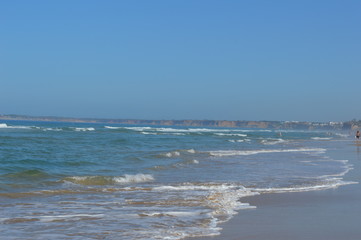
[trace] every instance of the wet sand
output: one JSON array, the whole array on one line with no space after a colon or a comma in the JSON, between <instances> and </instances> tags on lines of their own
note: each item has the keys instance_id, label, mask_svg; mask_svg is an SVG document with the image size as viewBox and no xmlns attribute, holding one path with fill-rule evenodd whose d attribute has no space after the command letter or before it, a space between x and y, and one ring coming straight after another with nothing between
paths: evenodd
<instances>
[{"instance_id":1,"label":"wet sand","mask_svg":"<svg viewBox=\"0 0 361 240\"><path fill-rule=\"evenodd\" d=\"M246 202L258 207L256 209L242 210L232 219L219 227L223 228L220 236L197 238L191 238L188 240L280 240L361 240L361 184L352 184L333 189L307 192L287 193L277 193L265 194L241 199L241 202ZM354 169L344 176L344 181L352 181L361 182L361 167L360 146L355 146L355 144L349 144L344 151L339 152L335 151L336 159L348 159Z\"/></svg>"}]
</instances>

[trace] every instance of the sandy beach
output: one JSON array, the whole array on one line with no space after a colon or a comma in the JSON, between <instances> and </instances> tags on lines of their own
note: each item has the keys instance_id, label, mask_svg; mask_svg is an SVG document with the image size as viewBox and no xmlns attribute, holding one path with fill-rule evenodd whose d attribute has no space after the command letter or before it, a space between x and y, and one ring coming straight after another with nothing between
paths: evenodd
<instances>
[{"instance_id":1,"label":"sandy beach","mask_svg":"<svg viewBox=\"0 0 361 240\"><path fill-rule=\"evenodd\" d=\"M232 219L228 222L222 225L221 235L212 237L196 238L192 238L199 240L218 240L222 239L231 240L308 240L357 240L361 239L361 184L351 184L332 189L319 191L288 193L277 193L265 194L252 197L242 198L241 202L247 202L258 208L254 209L241 211ZM360 144L352 142L345 145L345 149L335 149L332 154L335 158L342 159L347 159L352 164L354 169L344 176L345 181L361 182L361 167Z\"/></svg>"}]
</instances>

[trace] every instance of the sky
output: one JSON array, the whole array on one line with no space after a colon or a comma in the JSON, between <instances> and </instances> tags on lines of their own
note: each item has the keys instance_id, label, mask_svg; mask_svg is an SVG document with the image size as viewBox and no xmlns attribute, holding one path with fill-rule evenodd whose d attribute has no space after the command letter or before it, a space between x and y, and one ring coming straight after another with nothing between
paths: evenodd
<instances>
[{"instance_id":1,"label":"sky","mask_svg":"<svg viewBox=\"0 0 361 240\"><path fill-rule=\"evenodd\" d=\"M361 118L361 1L307 0L298 1L278 0L233 1L229 0L141 0L117 1L69 0L53 1L1 0L0 5L0 114L22 114L36 116L49 116L138 119L259 120L300 121L346 121Z\"/></svg>"}]
</instances>

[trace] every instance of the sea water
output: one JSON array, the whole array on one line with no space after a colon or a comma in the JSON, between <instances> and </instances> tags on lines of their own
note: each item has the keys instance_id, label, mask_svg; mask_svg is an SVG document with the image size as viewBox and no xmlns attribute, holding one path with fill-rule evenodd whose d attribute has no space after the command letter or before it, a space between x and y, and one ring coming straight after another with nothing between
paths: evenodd
<instances>
[{"instance_id":1,"label":"sea water","mask_svg":"<svg viewBox=\"0 0 361 240\"><path fill-rule=\"evenodd\" d=\"M242 197L275 192L289 192L319 190L338 187L350 183L342 178L353 168L348 160L331 158L328 152L348 140L349 136L341 132L226 128L198 128L167 126L142 126L103 124L3 121L0 125L0 239L181 239L187 237L216 235L220 233L219 223L228 221L236 213L242 214L242 210L256 208L242 201Z\"/></svg>"}]
</instances>

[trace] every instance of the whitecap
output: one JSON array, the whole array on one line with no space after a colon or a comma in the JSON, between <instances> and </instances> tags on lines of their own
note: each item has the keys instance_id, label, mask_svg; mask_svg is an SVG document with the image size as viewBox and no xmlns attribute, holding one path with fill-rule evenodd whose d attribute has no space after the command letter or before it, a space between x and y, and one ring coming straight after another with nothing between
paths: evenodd
<instances>
[{"instance_id":1,"label":"whitecap","mask_svg":"<svg viewBox=\"0 0 361 240\"><path fill-rule=\"evenodd\" d=\"M73 129L76 131L93 131L96 129L92 127L86 128L80 128L78 127Z\"/></svg>"},{"instance_id":2,"label":"whitecap","mask_svg":"<svg viewBox=\"0 0 361 240\"><path fill-rule=\"evenodd\" d=\"M32 126L10 126L5 123L0 123L0 128L11 129L31 129L35 127Z\"/></svg>"},{"instance_id":3,"label":"whitecap","mask_svg":"<svg viewBox=\"0 0 361 240\"><path fill-rule=\"evenodd\" d=\"M151 132L146 132L142 131L141 134L148 135L157 135L157 133Z\"/></svg>"},{"instance_id":4,"label":"whitecap","mask_svg":"<svg viewBox=\"0 0 361 240\"><path fill-rule=\"evenodd\" d=\"M339 133L335 133L335 135L343 138L347 138L351 135Z\"/></svg>"},{"instance_id":5,"label":"whitecap","mask_svg":"<svg viewBox=\"0 0 361 240\"><path fill-rule=\"evenodd\" d=\"M197 152L193 149L190 149L185 151L189 152L187 153L192 153L193 154Z\"/></svg>"},{"instance_id":6,"label":"whitecap","mask_svg":"<svg viewBox=\"0 0 361 240\"><path fill-rule=\"evenodd\" d=\"M279 138L280 139L270 138L268 139L261 140L261 143L265 145L273 145L287 142L286 140Z\"/></svg>"},{"instance_id":7,"label":"whitecap","mask_svg":"<svg viewBox=\"0 0 361 240\"><path fill-rule=\"evenodd\" d=\"M127 174L121 177L114 177L114 181L118 183L138 183L145 182L154 181L154 177L152 175L148 174L141 174L131 175Z\"/></svg>"},{"instance_id":8,"label":"whitecap","mask_svg":"<svg viewBox=\"0 0 361 240\"><path fill-rule=\"evenodd\" d=\"M247 137L247 134L243 134L229 133L214 133L215 135L222 136L232 136L243 137Z\"/></svg>"},{"instance_id":9,"label":"whitecap","mask_svg":"<svg viewBox=\"0 0 361 240\"><path fill-rule=\"evenodd\" d=\"M148 130L152 130L152 128L150 127L121 127L124 129L138 131L142 132Z\"/></svg>"},{"instance_id":10,"label":"whitecap","mask_svg":"<svg viewBox=\"0 0 361 240\"><path fill-rule=\"evenodd\" d=\"M102 176L75 176L63 178L65 182L69 182L74 184L87 185L107 185L118 184L137 183L153 181L154 179L153 175L147 174L136 174L134 175L126 174L123 176L116 177Z\"/></svg>"},{"instance_id":11,"label":"whitecap","mask_svg":"<svg viewBox=\"0 0 361 240\"><path fill-rule=\"evenodd\" d=\"M104 128L111 129L120 129L123 127L118 127L108 126L104 126Z\"/></svg>"},{"instance_id":12,"label":"whitecap","mask_svg":"<svg viewBox=\"0 0 361 240\"><path fill-rule=\"evenodd\" d=\"M170 158L171 157L176 157L180 156L180 152L178 151L172 151L174 152L169 152L162 154L165 156Z\"/></svg>"},{"instance_id":13,"label":"whitecap","mask_svg":"<svg viewBox=\"0 0 361 240\"><path fill-rule=\"evenodd\" d=\"M327 137L313 137L310 139L317 140L330 140L333 138Z\"/></svg>"},{"instance_id":14,"label":"whitecap","mask_svg":"<svg viewBox=\"0 0 361 240\"><path fill-rule=\"evenodd\" d=\"M254 188L253 190L258 192L262 194L263 193L277 193L294 192L298 192L315 191L331 189L340 187L340 186L352 184L358 184L358 182L350 181L344 181L340 178L329 178L321 183L313 185L297 186L292 187L276 188Z\"/></svg>"},{"instance_id":15,"label":"whitecap","mask_svg":"<svg viewBox=\"0 0 361 240\"><path fill-rule=\"evenodd\" d=\"M264 153L277 153L296 152L312 152L323 153L327 150L326 149L320 148L301 148L297 149L272 149L266 150L268 149L256 150L247 150L243 151L231 150L227 150L211 151L208 153L212 156L222 157L227 156L247 155L261 154Z\"/></svg>"}]
</instances>

